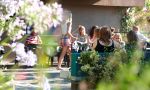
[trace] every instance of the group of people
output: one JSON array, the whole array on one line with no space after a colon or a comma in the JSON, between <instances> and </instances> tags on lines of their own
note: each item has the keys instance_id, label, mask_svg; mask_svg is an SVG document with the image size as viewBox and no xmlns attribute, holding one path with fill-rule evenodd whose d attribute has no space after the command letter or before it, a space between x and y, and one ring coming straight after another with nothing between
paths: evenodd
<instances>
[{"instance_id":1,"label":"group of people","mask_svg":"<svg viewBox=\"0 0 150 90\"><path fill-rule=\"evenodd\" d=\"M83 45L84 49L86 44L88 46L89 46L88 50L94 50L100 53L110 52L114 52L117 48L118 49L122 50L126 52L131 51L130 49L134 50L135 49L139 48L140 49L144 49L147 43L148 45L149 43L148 41L149 39L139 32L139 27L137 26L133 26L132 30L129 31L126 36L127 36L127 40L126 42L122 40L122 35L118 32L115 31L117 30L113 27L103 26L104 27L94 26L92 27L89 34L86 33L86 30L84 26L80 25L78 27L78 34L75 34L75 35L71 33L71 22L68 22L67 25L67 31L65 35L63 37L61 41L62 51L60 57L58 59L58 64L57 69L60 70L62 69L61 66L63 59L67 51L68 52L75 51L80 53L81 52L85 50L83 49L79 49L80 47L77 49L76 44L76 42L78 46ZM77 51L80 50L82 51Z\"/></svg>"}]
</instances>

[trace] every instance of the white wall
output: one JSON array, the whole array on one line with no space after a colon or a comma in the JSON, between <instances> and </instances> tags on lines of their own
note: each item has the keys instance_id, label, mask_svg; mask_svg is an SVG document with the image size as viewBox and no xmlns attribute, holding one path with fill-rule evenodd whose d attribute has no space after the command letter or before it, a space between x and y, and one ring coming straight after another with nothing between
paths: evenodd
<instances>
[{"instance_id":1,"label":"white wall","mask_svg":"<svg viewBox=\"0 0 150 90\"><path fill-rule=\"evenodd\" d=\"M73 31L77 29L78 25L83 25L85 26L87 30L93 26L94 25L102 26L105 25L112 26L118 29L120 28L120 20L122 15L121 14L121 13L123 9L124 8L118 7L111 7L95 6L64 6L64 8L66 8L70 10L71 10L72 14L72 19Z\"/></svg>"}]
</instances>

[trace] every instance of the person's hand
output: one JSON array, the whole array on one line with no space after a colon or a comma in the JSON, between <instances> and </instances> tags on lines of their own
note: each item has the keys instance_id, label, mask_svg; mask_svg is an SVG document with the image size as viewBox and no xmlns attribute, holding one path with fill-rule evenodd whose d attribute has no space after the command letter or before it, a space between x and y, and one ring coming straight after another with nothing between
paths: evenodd
<instances>
[{"instance_id":1,"label":"person's hand","mask_svg":"<svg viewBox=\"0 0 150 90\"><path fill-rule=\"evenodd\" d=\"M78 38L76 37L72 37L72 41L75 42L73 41L77 41Z\"/></svg>"},{"instance_id":2,"label":"person's hand","mask_svg":"<svg viewBox=\"0 0 150 90\"><path fill-rule=\"evenodd\" d=\"M74 41L75 40L79 39L77 37L73 37Z\"/></svg>"},{"instance_id":3,"label":"person's hand","mask_svg":"<svg viewBox=\"0 0 150 90\"><path fill-rule=\"evenodd\" d=\"M71 26L72 24L72 22L68 21L67 24L67 26Z\"/></svg>"}]
</instances>

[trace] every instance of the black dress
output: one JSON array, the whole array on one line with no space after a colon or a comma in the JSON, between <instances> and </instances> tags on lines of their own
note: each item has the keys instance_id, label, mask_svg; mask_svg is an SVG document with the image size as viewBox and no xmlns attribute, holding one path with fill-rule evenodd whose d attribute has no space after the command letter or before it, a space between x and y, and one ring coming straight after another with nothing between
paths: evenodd
<instances>
[{"instance_id":1,"label":"black dress","mask_svg":"<svg viewBox=\"0 0 150 90\"><path fill-rule=\"evenodd\" d=\"M106 52L107 53L108 52L109 53L114 51L114 43L112 39L112 45L110 46L104 46L100 44L99 40L97 40L97 45L95 49L95 51L99 52L97 53L102 53Z\"/></svg>"}]
</instances>

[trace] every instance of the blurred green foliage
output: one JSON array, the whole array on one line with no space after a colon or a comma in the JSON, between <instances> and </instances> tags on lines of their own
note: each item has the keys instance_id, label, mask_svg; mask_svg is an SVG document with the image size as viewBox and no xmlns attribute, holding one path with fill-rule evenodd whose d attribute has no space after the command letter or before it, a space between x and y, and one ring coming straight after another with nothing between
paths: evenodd
<instances>
[{"instance_id":1,"label":"blurred green foliage","mask_svg":"<svg viewBox=\"0 0 150 90\"><path fill-rule=\"evenodd\" d=\"M150 88L150 77L149 79L150 71L149 72L150 67L149 64L141 63L144 62L142 58L143 56L140 50L136 50L132 53L131 57L132 56L131 58L126 57L128 58L125 60L128 60L127 63L121 62L123 63L118 64L118 66L116 70L115 69L116 74L115 72L113 79L109 82L105 81L106 80L101 81L100 80L97 88L97 90L149 90ZM121 60L122 62L122 59Z\"/></svg>"},{"instance_id":2,"label":"blurred green foliage","mask_svg":"<svg viewBox=\"0 0 150 90\"><path fill-rule=\"evenodd\" d=\"M88 81L90 88L96 88L97 85L99 81L103 81L110 82L114 77L116 70L119 66L122 63L118 60L124 59L123 58L120 53L119 51L118 51L114 53L100 53L100 54L94 51L85 51L87 52L82 52L80 58L79 57L78 61L82 66L81 65L81 70L87 74L88 75L86 79ZM112 56L117 56L115 57Z\"/></svg>"},{"instance_id":3,"label":"blurred green foliage","mask_svg":"<svg viewBox=\"0 0 150 90\"><path fill-rule=\"evenodd\" d=\"M42 49L46 55L51 56L53 56L55 54L58 44L58 38L56 36L52 35L42 35L40 36L42 40L42 46L41 44L42 48Z\"/></svg>"},{"instance_id":4,"label":"blurred green foliage","mask_svg":"<svg viewBox=\"0 0 150 90\"><path fill-rule=\"evenodd\" d=\"M38 59L38 65L40 68L43 67L49 67L51 61L51 57L55 55L56 53L57 48L58 44L58 38L56 36L52 35L40 35L42 42L42 44L38 46L37 50L36 51Z\"/></svg>"},{"instance_id":5,"label":"blurred green foliage","mask_svg":"<svg viewBox=\"0 0 150 90\"><path fill-rule=\"evenodd\" d=\"M144 67L146 64L141 63L142 57L143 57L143 53L140 50L136 49L136 50L131 53L130 53L132 57L129 58L127 52L126 52L122 50L115 50L115 52L107 54L108 53L104 53L103 55L96 52L94 51L81 52L81 57L78 59L80 64L82 64L81 69L84 72L88 74L87 78L86 79L88 85L90 89L96 89L96 87L98 87L97 90L134 90L137 88L138 88L137 90L148 90L149 88L148 84L150 84L148 80L150 80L147 74L150 74L150 70L148 73L148 67L146 70ZM147 85L144 84L148 81ZM106 57L102 56L106 54ZM143 89L144 86L147 89ZM142 80L146 80L146 82L144 81ZM145 75L147 76L144 76ZM99 83L101 84L98 84Z\"/></svg>"},{"instance_id":6,"label":"blurred green foliage","mask_svg":"<svg viewBox=\"0 0 150 90\"><path fill-rule=\"evenodd\" d=\"M121 32L129 32L127 31L131 30L132 26L135 25L140 26L141 29L147 31L145 30L149 30L150 16L150 0L145 0L145 6L143 7L131 7L127 8L124 10L123 10L122 14L122 18L120 22L121 22Z\"/></svg>"},{"instance_id":7,"label":"blurred green foliage","mask_svg":"<svg viewBox=\"0 0 150 90\"><path fill-rule=\"evenodd\" d=\"M11 84L10 83L12 79L12 77L13 76L9 75L4 74L1 70L0 72L0 90L13 90L13 88Z\"/></svg>"},{"instance_id":8,"label":"blurred green foliage","mask_svg":"<svg viewBox=\"0 0 150 90\"><path fill-rule=\"evenodd\" d=\"M121 26L120 30L122 30L119 32L124 32L124 33L129 31L130 29L131 31L131 27L133 24L132 16L130 15L126 12L124 12L120 22L121 22ZM127 10L127 9L126 8L126 10Z\"/></svg>"},{"instance_id":9,"label":"blurred green foliage","mask_svg":"<svg viewBox=\"0 0 150 90\"><path fill-rule=\"evenodd\" d=\"M150 80L149 76L150 74L150 70L149 72L150 67L141 66L140 64L125 64L127 65L122 65L117 72L117 73L113 81L108 83L109 82L100 82L99 86L98 86L97 90L149 90L150 88Z\"/></svg>"}]
</instances>

